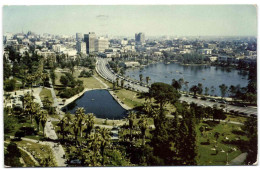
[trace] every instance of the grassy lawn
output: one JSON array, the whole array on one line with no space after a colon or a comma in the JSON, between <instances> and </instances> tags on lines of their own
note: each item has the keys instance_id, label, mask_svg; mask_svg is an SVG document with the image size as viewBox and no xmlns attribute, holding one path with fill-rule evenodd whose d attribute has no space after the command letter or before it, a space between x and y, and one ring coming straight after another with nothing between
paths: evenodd
<instances>
[{"instance_id":1,"label":"grassy lawn","mask_svg":"<svg viewBox=\"0 0 260 170\"><path fill-rule=\"evenodd\" d=\"M97 88L104 88L104 85L102 84L97 80L93 77L88 77L90 78L77 78L82 81L83 81L83 84L85 88L90 88L88 89Z\"/></svg>"},{"instance_id":2,"label":"grassy lawn","mask_svg":"<svg viewBox=\"0 0 260 170\"><path fill-rule=\"evenodd\" d=\"M197 127L197 134L198 156L198 165L226 165L226 158L227 160L226 154L227 150L231 152L228 155L228 160L230 161L239 155L243 152L243 147L240 143L240 145L236 144L236 146L234 143L239 137L241 141L245 141L248 140L246 136L243 135L243 133L235 133L237 132L241 132L241 127L240 125L221 123L211 123L214 125L208 126L211 130L207 131L206 131L202 136L200 131L198 130L201 125L208 125L205 123L200 123ZM214 136L215 132L221 133L220 134L218 139L216 143L216 139ZM218 150L218 151L217 155L215 150L213 150L214 146L217 146ZM205 143L209 140L209 144ZM229 141L229 145L225 142ZM231 148L235 149L232 152L231 149Z\"/></svg>"},{"instance_id":3,"label":"grassy lawn","mask_svg":"<svg viewBox=\"0 0 260 170\"><path fill-rule=\"evenodd\" d=\"M35 167L36 166L34 162L27 153L20 149L21 155L21 156L23 159L25 163L25 167Z\"/></svg>"},{"instance_id":4,"label":"grassy lawn","mask_svg":"<svg viewBox=\"0 0 260 170\"><path fill-rule=\"evenodd\" d=\"M52 105L53 101L52 95L50 90L46 88L43 88L41 92L40 93L40 97L42 102L45 98L46 96L49 100L49 102L50 100Z\"/></svg>"},{"instance_id":5,"label":"grassy lawn","mask_svg":"<svg viewBox=\"0 0 260 170\"><path fill-rule=\"evenodd\" d=\"M244 123L247 119L246 117L237 116L226 114L227 118L224 120L228 120L236 122Z\"/></svg>"},{"instance_id":6,"label":"grassy lawn","mask_svg":"<svg viewBox=\"0 0 260 170\"><path fill-rule=\"evenodd\" d=\"M116 90L115 93L120 100L125 104L130 107L133 108L137 106L141 106L144 102L146 100L142 99L139 99L138 97L138 93L136 92L124 89L118 89L120 90Z\"/></svg>"},{"instance_id":7,"label":"grassy lawn","mask_svg":"<svg viewBox=\"0 0 260 170\"><path fill-rule=\"evenodd\" d=\"M42 160L44 158L50 157L48 156L54 157L51 149L49 146L35 143L27 141L16 141L17 145L20 147L22 147L29 152L35 157L38 162L41 162L38 160Z\"/></svg>"}]
</instances>

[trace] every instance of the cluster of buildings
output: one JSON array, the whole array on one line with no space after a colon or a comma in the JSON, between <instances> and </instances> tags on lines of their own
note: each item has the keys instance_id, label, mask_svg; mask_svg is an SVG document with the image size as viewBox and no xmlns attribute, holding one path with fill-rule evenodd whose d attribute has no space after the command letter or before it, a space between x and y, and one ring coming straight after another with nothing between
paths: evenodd
<instances>
[{"instance_id":1,"label":"cluster of buildings","mask_svg":"<svg viewBox=\"0 0 260 170\"><path fill-rule=\"evenodd\" d=\"M63 54L68 59L75 60L80 54L84 56L92 55L93 54L102 57L111 58L123 61L132 62L138 62L142 65L147 61L159 61L165 58L164 53L168 51L171 55L176 56L193 53L197 53L208 57L211 62L219 61L222 62L236 62L239 60L245 60L249 62L256 62L256 38L254 37L230 38L230 37L214 39L204 39L200 37L172 37L168 36L154 37L145 37L145 33L135 33L134 38L125 37L108 39L108 36L97 36L95 32L90 32L87 34L77 33L73 36L59 35L45 34L39 35L30 31L27 33L18 33L14 34L8 33L4 33L4 46L11 46L22 55L32 47L34 47L36 53L43 56L46 58L52 58L55 63L55 54Z\"/></svg>"}]
</instances>

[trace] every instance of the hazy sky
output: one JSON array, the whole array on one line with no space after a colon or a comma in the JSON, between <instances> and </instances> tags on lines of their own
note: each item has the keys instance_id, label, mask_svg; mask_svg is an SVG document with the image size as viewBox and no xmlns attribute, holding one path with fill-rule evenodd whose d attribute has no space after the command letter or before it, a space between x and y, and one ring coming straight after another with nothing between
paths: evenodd
<instances>
[{"instance_id":1,"label":"hazy sky","mask_svg":"<svg viewBox=\"0 0 260 170\"><path fill-rule=\"evenodd\" d=\"M115 6L3 6L3 31L15 33L30 30L37 33L41 33L62 34L73 35L77 32L85 33L94 32L98 35L118 35L133 36L137 32L143 32L148 36L168 35L189 36L257 36L257 11L255 6L249 5L188 5L172 5L168 6L164 5L156 6L120 6Z\"/></svg>"}]
</instances>

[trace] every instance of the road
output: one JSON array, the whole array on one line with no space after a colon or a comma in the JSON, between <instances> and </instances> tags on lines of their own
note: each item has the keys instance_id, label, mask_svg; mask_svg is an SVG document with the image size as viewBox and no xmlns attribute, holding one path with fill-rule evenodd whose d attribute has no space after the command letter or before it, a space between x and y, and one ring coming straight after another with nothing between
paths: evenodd
<instances>
[{"instance_id":1,"label":"road","mask_svg":"<svg viewBox=\"0 0 260 170\"><path fill-rule=\"evenodd\" d=\"M150 88L142 86L141 87L140 83L134 82L131 80L121 76L115 73L110 69L108 64L108 60L103 58L97 58L96 70L100 76L111 82L116 81L117 76L119 79L119 84L120 84L122 79L126 80L125 81L125 87L129 87L133 90L143 92L148 92ZM225 111L231 111L231 110L236 112L246 114L243 116L248 116L252 115L257 116L257 107L243 107L235 106L227 104L222 104L216 102L212 102L205 100L197 99L190 97L181 96L180 101L186 101L187 103L191 103L193 102L199 105L208 106L212 107L216 104L219 108L221 106L219 105L224 105L225 107Z\"/></svg>"},{"instance_id":2,"label":"road","mask_svg":"<svg viewBox=\"0 0 260 170\"><path fill-rule=\"evenodd\" d=\"M109 70L108 60L106 59L101 58L97 58L97 65L96 70L100 76L109 81L110 82L116 82L116 78L119 78L119 85L121 85L121 80L125 80L124 85L124 87L127 87L133 90L143 92L148 92L149 90L149 88L142 86L141 86L139 82L134 82L134 81L127 78L121 76L115 73L110 69Z\"/></svg>"}]
</instances>

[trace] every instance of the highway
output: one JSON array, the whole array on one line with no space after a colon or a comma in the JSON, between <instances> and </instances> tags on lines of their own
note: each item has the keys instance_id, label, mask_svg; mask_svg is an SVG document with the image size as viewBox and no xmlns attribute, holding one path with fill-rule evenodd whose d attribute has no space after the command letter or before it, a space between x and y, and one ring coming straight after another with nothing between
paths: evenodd
<instances>
[{"instance_id":1,"label":"highway","mask_svg":"<svg viewBox=\"0 0 260 170\"><path fill-rule=\"evenodd\" d=\"M133 80L128 79L117 74L112 71L109 67L108 60L106 59L101 58L97 58L97 65L96 69L100 76L109 81L110 82L116 82L116 78L119 78L119 85L121 85L121 80L124 80L124 87L126 88L130 88L132 90L142 92L148 92L149 90L149 88L145 87L140 85L140 83L132 81Z\"/></svg>"},{"instance_id":2,"label":"highway","mask_svg":"<svg viewBox=\"0 0 260 170\"><path fill-rule=\"evenodd\" d=\"M103 58L97 58L97 65L96 70L100 76L109 81L110 82L116 81L117 76L119 79L119 86L123 78L125 80L124 87L128 87L132 90L142 92L148 92L150 88L142 86L141 87L140 83L134 82L113 72L109 67L108 60ZM182 95L179 100L184 101L188 103L192 103L192 102L202 106L207 107L208 106L213 107L213 105L217 105L217 107L220 107L221 105L225 106L223 107L224 111L226 111L236 113L242 116L257 116L257 107L253 107L247 106L249 107L243 107L226 104L222 104L217 102L212 102L207 100L203 100L190 97L192 96L186 97Z\"/></svg>"}]
</instances>

